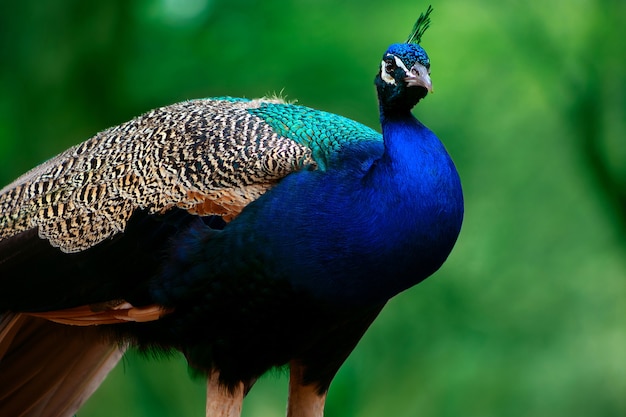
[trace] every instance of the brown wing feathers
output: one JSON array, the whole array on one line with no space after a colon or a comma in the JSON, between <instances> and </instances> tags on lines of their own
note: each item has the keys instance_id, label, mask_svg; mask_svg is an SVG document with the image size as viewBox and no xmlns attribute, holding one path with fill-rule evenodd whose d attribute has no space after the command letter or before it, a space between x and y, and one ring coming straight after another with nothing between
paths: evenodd
<instances>
[{"instance_id":1,"label":"brown wing feathers","mask_svg":"<svg viewBox=\"0 0 626 417\"><path fill-rule=\"evenodd\" d=\"M121 358L124 348L107 343L95 332L95 328L80 328L60 325L41 319L18 314L14 315L9 314L0 316L0 404L0 415L16 417L71 417L97 388L108 373Z\"/></svg>"},{"instance_id":2,"label":"brown wing feathers","mask_svg":"<svg viewBox=\"0 0 626 417\"><path fill-rule=\"evenodd\" d=\"M38 313L25 313L29 316L43 318L50 321L58 323L79 326L84 326L108 324L114 324L128 322L144 322L157 320L173 310L156 305L151 305L143 307L134 307L129 302L120 301L119 305L112 305L108 303L100 309L96 308L92 305Z\"/></svg>"},{"instance_id":3,"label":"brown wing feathers","mask_svg":"<svg viewBox=\"0 0 626 417\"><path fill-rule=\"evenodd\" d=\"M0 191L0 240L37 226L40 236L65 252L80 252L122 231L134 211L141 208L155 214L175 206L195 214L223 216L227 220L237 215L245 205L257 198L279 179L305 165L314 163L309 149L277 135L267 124L246 110L259 105L263 101L195 100L157 109L129 122L102 132L86 142L74 147L23 176Z\"/></svg>"}]
</instances>

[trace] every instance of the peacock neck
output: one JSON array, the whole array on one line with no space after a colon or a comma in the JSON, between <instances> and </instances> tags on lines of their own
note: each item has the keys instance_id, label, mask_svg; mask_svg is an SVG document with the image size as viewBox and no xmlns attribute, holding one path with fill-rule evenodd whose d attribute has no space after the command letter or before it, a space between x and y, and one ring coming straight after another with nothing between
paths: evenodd
<instances>
[{"instance_id":1,"label":"peacock neck","mask_svg":"<svg viewBox=\"0 0 626 417\"><path fill-rule=\"evenodd\" d=\"M440 143L433 133L413 116L410 110L386 112L381 110L381 114L380 118L385 150L381 162L388 165L392 166L395 170L400 169L405 170L405 174L409 174L415 172L416 162L424 163L423 159L429 154L441 152Z\"/></svg>"},{"instance_id":2,"label":"peacock neck","mask_svg":"<svg viewBox=\"0 0 626 417\"><path fill-rule=\"evenodd\" d=\"M415 133L419 130L424 127L413 115L410 110L389 112L386 112L381 109L380 118L380 122L383 133L383 137L386 143L390 139L395 139L398 133L402 135L410 134L411 132Z\"/></svg>"}]
</instances>

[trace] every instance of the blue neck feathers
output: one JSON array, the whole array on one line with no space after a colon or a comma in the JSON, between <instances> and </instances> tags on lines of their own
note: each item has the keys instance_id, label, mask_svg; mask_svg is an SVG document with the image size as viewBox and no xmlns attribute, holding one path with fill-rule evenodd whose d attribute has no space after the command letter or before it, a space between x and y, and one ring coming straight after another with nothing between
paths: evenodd
<instances>
[{"instance_id":1,"label":"blue neck feathers","mask_svg":"<svg viewBox=\"0 0 626 417\"><path fill-rule=\"evenodd\" d=\"M380 115L385 147L384 154L368 175L371 182L387 205L387 212L375 238L381 247L388 247L391 253L387 254L387 260L378 271L384 278L385 288L378 291L389 291L391 296L419 282L437 270L445 260L453 247L460 230L463 214L463 200L459 176L451 159L439 139L407 110L390 116L384 113Z\"/></svg>"}]
</instances>

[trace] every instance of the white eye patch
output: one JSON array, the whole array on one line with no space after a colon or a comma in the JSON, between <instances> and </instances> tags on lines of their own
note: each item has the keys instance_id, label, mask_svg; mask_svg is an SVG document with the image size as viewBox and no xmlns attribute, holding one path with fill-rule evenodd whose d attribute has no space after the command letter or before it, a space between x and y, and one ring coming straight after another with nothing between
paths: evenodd
<instances>
[{"instance_id":1,"label":"white eye patch","mask_svg":"<svg viewBox=\"0 0 626 417\"><path fill-rule=\"evenodd\" d=\"M384 59L381 63L381 76L382 80L389 84L396 84L396 82L392 75L386 71L386 63ZM397 67L402 69L407 75L410 73L406 66L401 59L394 55L388 53L387 57L393 57L395 61Z\"/></svg>"}]
</instances>

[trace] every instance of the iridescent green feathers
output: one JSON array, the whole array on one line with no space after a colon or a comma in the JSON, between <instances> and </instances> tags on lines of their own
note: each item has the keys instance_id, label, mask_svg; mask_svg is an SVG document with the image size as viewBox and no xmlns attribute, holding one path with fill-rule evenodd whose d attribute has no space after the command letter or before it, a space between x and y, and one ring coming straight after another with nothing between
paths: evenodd
<instances>
[{"instance_id":1,"label":"iridescent green feathers","mask_svg":"<svg viewBox=\"0 0 626 417\"><path fill-rule=\"evenodd\" d=\"M429 5L425 13L420 14L413 28L412 32L405 43L420 45L421 39L423 35L430 25L430 14L432 13L433 9L431 5Z\"/></svg>"},{"instance_id":2,"label":"iridescent green feathers","mask_svg":"<svg viewBox=\"0 0 626 417\"><path fill-rule=\"evenodd\" d=\"M257 108L249 109L250 113L262 118L280 135L290 139L310 149L319 169L325 170L332 161L333 156L337 155L343 147L364 141L371 141L382 142L382 136L374 130L354 121L341 116L300 106L270 103L265 103Z\"/></svg>"}]
</instances>

